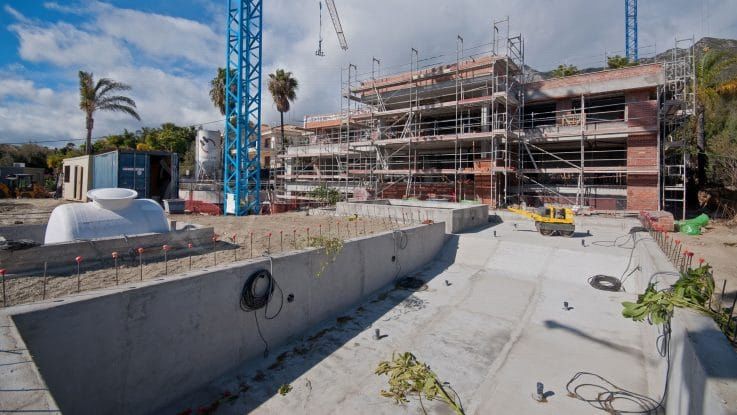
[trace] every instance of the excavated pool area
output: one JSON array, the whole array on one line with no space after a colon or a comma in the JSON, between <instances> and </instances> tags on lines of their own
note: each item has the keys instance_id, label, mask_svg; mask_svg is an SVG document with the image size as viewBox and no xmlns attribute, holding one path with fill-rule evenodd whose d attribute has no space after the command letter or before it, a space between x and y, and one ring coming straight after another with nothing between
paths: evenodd
<instances>
[{"instance_id":1,"label":"excavated pool area","mask_svg":"<svg viewBox=\"0 0 737 415\"><path fill-rule=\"evenodd\" d=\"M333 245L238 262L164 279L85 293L61 299L0 310L0 412L129 413L310 414L345 414L452 413L444 402L415 399L400 406L379 392L388 389L387 377L374 374L378 364L396 353L410 352L429 365L463 405L466 414L589 414L607 411L679 414L737 414L737 355L711 319L689 311L676 311L669 336L664 337L660 327L623 318L621 301L633 301L651 281L673 282L676 272L637 219L577 218L577 231L573 238L545 237L536 232L533 223L507 213L488 217L486 225L449 234L444 223L410 226ZM588 280L598 274L624 278L623 292L593 289Z\"/></svg>"}]
</instances>

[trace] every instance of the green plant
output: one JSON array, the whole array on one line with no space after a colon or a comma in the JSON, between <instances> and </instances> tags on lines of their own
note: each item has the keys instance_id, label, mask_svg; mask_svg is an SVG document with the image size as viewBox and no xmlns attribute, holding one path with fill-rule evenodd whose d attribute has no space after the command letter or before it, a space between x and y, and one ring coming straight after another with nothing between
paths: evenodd
<instances>
[{"instance_id":1,"label":"green plant","mask_svg":"<svg viewBox=\"0 0 737 415\"><path fill-rule=\"evenodd\" d=\"M279 387L278 392L280 395L284 396L290 392L293 389L291 385L289 384L283 384Z\"/></svg>"},{"instance_id":2,"label":"green plant","mask_svg":"<svg viewBox=\"0 0 737 415\"><path fill-rule=\"evenodd\" d=\"M458 415L465 414L459 399L454 399L446 390L444 386L449 384L441 382L427 364L420 362L410 351L398 355L392 354L392 361L383 361L378 364L375 374L380 375L388 375L389 390L381 390L381 396L393 398L396 404L409 403L408 395L417 395L422 405L422 395L429 400L439 399L449 405L452 410Z\"/></svg>"},{"instance_id":3,"label":"green plant","mask_svg":"<svg viewBox=\"0 0 737 415\"><path fill-rule=\"evenodd\" d=\"M339 191L337 189L331 188L325 185L321 185L312 190L311 196L321 202L330 205L334 205L341 200L341 196Z\"/></svg>"},{"instance_id":4,"label":"green plant","mask_svg":"<svg viewBox=\"0 0 737 415\"><path fill-rule=\"evenodd\" d=\"M670 293L663 291L659 291L655 288L657 284L650 283L644 293L639 295L636 303L630 302L622 302L623 308L622 315L626 318L630 318L634 321L640 322L646 319L653 324L662 324L668 321L673 311L674 305L671 299Z\"/></svg>"},{"instance_id":5,"label":"green plant","mask_svg":"<svg viewBox=\"0 0 737 415\"><path fill-rule=\"evenodd\" d=\"M554 77L564 77L578 74L579 70L576 66L572 65L559 65L558 67L552 70L551 75Z\"/></svg>"},{"instance_id":6,"label":"green plant","mask_svg":"<svg viewBox=\"0 0 737 415\"><path fill-rule=\"evenodd\" d=\"M328 259L321 263L320 269L318 271L315 276L318 278L323 274L328 265L336 260L338 255L343 250L343 241L340 239L335 237L318 236L314 237L309 237L307 241L307 246L310 247L323 248Z\"/></svg>"},{"instance_id":7,"label":"green plant","mask_svg":"<svg viewBox=\"0 0 737 415\"><path fill-rule=\"evenodd\" d=\"M607 65L609 69L616 69L639 65L637 62L631 62L627 57L619 55L615 55L607 58Z\"/></svg>"},{"instance_id":8,"label":"green plant","mask_svg":"<svg viewBox=\"0 0 737 415\"><path fill-rule=\"evenodd\" d=\"M675 308L689 308L710 316L729 337L736 329L731 317L731 309L720 308L714 311L710 306L710 300L714 293L714 281L711 269L707 264L700 267L683 272L677 281L668 290L656 290L656 283L650 283L643 294L638 295L637 302L623 302L622 315L626 318L630 318L634 321L640 322L646 320L652 324L663 324L669 320Z\"/></svg>"}]
</instances>

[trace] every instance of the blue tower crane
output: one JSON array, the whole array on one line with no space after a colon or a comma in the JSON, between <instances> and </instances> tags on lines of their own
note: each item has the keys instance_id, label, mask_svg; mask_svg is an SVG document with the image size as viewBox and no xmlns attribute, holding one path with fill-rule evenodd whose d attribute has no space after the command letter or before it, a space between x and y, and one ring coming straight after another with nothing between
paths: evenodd
<instances>
[{"instance_id":1,"label":"blue tower crane","mask_svg":"<svg viewBox=\"0 0 737 415\"><path fill-rule=\"evenodd\" d=\"M261 111L262 45L263 5L261 0L227 0L228 12L226 33L227 37L225 95L225 107L226 111L223 149L224 213L239 216L260 213L260 199Z\"/></svg>"},{"instance_id":2,"label":"blue tower crane","mask_svg":"<svg viewBox=\"0 0 737 415\"><path fill-rule=\"evenodd\" d=\"M637 13L637 0L625 0L625 52L626 56L630 62L638 62L638 36Z\"/></svg>"}]
</instances>

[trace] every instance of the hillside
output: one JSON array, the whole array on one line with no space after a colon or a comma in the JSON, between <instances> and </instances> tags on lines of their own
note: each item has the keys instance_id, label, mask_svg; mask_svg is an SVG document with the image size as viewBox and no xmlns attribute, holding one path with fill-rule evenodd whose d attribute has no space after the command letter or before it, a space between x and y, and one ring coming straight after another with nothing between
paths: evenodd
<instances>
[{"instance_id":1,"label":"hillside","mask_svg":"<svg viewBox=\"0 0 737 415\"><path fill-rule=\"evenodd\" d=\"M695 43L694 48L697 61L708 51L722 51L732 55L737 55L737 40L733 39L724 39L709 37L704 37ZM528 80L532 81L551 78L553 77L553 71L540 71L525 65ZM658 54L654 57L641 59L640 63L645 64L664 61L670 59L673 53L674 49L672 48ZM601 67L590 67L588 68L579 68L579 73L586 73L600 71L607 68ZM732 70L724 76L733 75ZM737 68L733 68L737 73Z\"/></svg>"}]
</instances>

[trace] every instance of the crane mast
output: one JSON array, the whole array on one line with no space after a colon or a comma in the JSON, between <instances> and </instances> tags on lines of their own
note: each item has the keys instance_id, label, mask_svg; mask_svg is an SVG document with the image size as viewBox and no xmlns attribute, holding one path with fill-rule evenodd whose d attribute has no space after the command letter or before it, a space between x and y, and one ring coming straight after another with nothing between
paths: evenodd
<instances>
[{"instance_id":1,"label":"crane mast","mask_svg":"<svg viewBox=\"0 0 737 415\"><path fill-rule=\"evenodd\" d=\"M223 213L238 216L260 213L261 135L262 28L263 22L262 14L263 8L262 0L227 0L228 10L226 33L225 106L225 119L223 155Z\"/></svg>"},{"instance_id":2,"label":"crane mast","mask_svg":"<svg viewBox=\"0 0 737 415\"><path fill-rule=\"evenodd\" d=\"M626 56L630 62L638 62L638 36L637 13L637 0L625 0L625 52Z\"/></svg>"}]
</instances>

